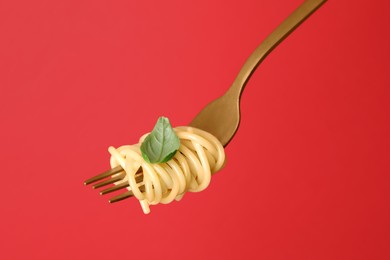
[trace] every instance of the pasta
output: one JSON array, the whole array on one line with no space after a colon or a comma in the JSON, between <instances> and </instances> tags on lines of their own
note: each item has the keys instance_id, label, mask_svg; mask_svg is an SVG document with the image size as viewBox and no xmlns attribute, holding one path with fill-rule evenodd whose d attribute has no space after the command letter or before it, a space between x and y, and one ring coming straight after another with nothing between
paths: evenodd
<instances>
[{"instance_id":1,"label":"pasta","mask_svg":"<svg viewBox=\"0 0 390 260\"><path fill-rule=\"evenodd\" d=\"M149 164L143 158L140 149L141 144L148 134L143 135L140 139L139 143L134 145L125 145L118 148L109 147L109 151L111 155L110 163L112 168L119 165L126 171L126 177L117 184L127 181L129 182L128 190L131 190L140 203L143 211L147 215L150 211L149 205L155 205L159 203L167 204L175 200L179 201L187 191L192 192L199 192L208 187L211 179L211 174L216 172L224 166L225 160L224 148L217 138L209 133L199 129L191 127L176 127L174 130L180 140L180 148L172 159L165 163L155 164ZM141 167L143 174L143 181L140 183L136 183L136 176L137 170Z\"/></svg>"}]
</instances>

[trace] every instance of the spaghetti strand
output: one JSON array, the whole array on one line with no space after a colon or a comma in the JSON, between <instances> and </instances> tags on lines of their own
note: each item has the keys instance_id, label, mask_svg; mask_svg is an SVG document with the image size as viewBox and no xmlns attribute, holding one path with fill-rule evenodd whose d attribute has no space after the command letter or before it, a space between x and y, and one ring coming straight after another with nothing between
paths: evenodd
<instances>
[{"instance_id":1,"label":"spaghetti strand","mask_svg":"<svg viewBox=\"0 0 390 260\"><path fill-rule=\"evenodd\" d=\"M147 215L150 211L150 205L155 205L159 203L167 204L175 200L180 200L186 192L199 192L205 189L209 186L211 179L211 174L217 172L224 166L225 158L224 148L217 138L210 134L202 130L192 127L187 127L183 126L174 129L181 142L180 148L172 159L165 163L155 164L149 164L143 158L140 149L140 145L144 140L148 134L143 135L140 139L138 144L132 145L125 145L118 148L109 147L109 151L111 155L110 163L112 168L119 165L126 171L126 177L117 184L127 181L129 182L128 190L132 191L134 195L140 202L142 210ZM143 174L143 182L137 184L135 176L137 171L141 166ZM144 185L144 192L139 188Z\"/></svg>"}]
</instances>

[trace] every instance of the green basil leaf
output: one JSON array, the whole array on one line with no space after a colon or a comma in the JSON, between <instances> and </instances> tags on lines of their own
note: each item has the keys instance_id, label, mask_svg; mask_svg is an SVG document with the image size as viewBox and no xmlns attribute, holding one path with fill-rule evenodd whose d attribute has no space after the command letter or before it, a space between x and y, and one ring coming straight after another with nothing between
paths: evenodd
<instances>
[{"instance_id":1,"label":"green basil leaf","mask_svg":"<svg viewBox=\"0 0 390 260\"><path fill-rule=\"evenodd\" d=\"M140 147L143 157L147 162L152 163L163 163L168 161L173 158L180 146L180 141L178 137L174 131L170 123L168 118L164 117L160 117L157 122L153 130L144 140Z\"/></svg>"}]
</instances>

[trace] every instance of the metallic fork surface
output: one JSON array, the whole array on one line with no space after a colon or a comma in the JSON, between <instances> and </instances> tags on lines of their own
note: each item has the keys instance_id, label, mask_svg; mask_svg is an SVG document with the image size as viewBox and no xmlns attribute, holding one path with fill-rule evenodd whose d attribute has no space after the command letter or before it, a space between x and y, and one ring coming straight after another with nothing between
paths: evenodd
<instances>
[{"instance_id":1,"label":"metallic fork surface","mask_svg":"<svg viewBox=\"0 0 390 260\"><path fill-rule=\"evenodd\" d=\"M327 0L307 0L300 6L271 33L255 50L246 61L232 85L225 94L210 103L200 111L200 113L191 121L190 126L204 130L212 134L226 147L234 136L238 129L240 121L240 101L241 95L248 81L253 73L259 65L276 46L280 43L306 19L322 5ZM94 189L103 187L122 180L125 178L125 172L119 165L115 168L89 179L84 182L87 185L103 180L93 186ZM128 187L128 182L121 182L115 186L107 188L99 193L102 195L107 194ZM127 191L110 199L110 203L116 202L133 196L132 191ZM137 183L141 183L143 178L141 170L139 168ZM104 180L103 179L110 177L112 179Z\"/></svg>"},{"instance_id":2,"label":"metallic fork surface","mask_svg":"<svg viewBox=\"0 0 390 260\"><path fill-rule=\"evenodd\" d=\"M191 122L190 126L202 129L216 136L221 143L226 146L234 136L238 129L240 121L240 101L241 95L250 77L259 65L276 46L280 43L306 19L322 5L327 0L307 0L300 6L272 32L254 51L247 60L241 69L232 85L224 95L211 102L204 108L200 112Z\"/></svg>"}]
</instances>

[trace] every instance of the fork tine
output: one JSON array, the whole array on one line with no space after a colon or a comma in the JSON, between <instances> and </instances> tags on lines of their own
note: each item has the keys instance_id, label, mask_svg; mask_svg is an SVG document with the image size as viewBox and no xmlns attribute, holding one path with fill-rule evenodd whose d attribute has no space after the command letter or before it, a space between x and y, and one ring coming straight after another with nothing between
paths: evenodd
<instances>
[{"instance_id":1,"label":"fork tine","mask_svg":"<svg viewBox=\"0 0 390 260\"><path fill-rule=\"evenodd\" d=\"M123 179L126 175L125 173L121 173L121 174L117 176L112 178L105 181L100 182L92 186L94 187L91 188L95 189L114 183Z\"/></svg>"},{"instance_id":2,"label":"fork tine","mask_svg":"<svg viewBox=\"0 0 390 260\"><path fill-rule=\"evenodd\" d=\"M121 189L125 188L129 186L129 184L126 180L126 182L122 183L106 189L101 191L100 194L100 195L104 195Z\"/></svg>"},{"instance_id":3,"label":"fork tine","mask_svg":"<svg viewBox=\"0 0 390 260\"><path fill-rule=\"evenodd\" d=\"M139 175L138 173L135 177L136 184L137 183L139 183L143 181L143 175L141 172Z\"/></svg>"},{"instance_id":4,"label":"fork tine","mask_svg":"<svg viewBox=\"0 0 390 260\"><path fill-rule=\"evenodd\" d=\"M103 173L93 177L89 179L84 182L85 185L88 185L95 182L105 178L113 175L122 171L123 171L122 167L121 166L117 166Z\"/></svg>"},{"instance_id":5,"label":"fork tine","mask_svg":"<svg viewBox=\"0 0 390 260\"><path fill-rule=\"evenodd\" d=\"M126 192L121 194L114 197L109 200L109 203L114 203L125 199L133 196L134 195L132 191L128 191Z\"/></svg>"},{"instance_id":6,"label":"fork tine","mask_svg":"<svg viewBox=\"0 0 390 260\"><path fill-rule=\"evenodd\" d=\"M128 191L126 192L121 194L114 197L109 200L109 203L114 203L131 197L134 196L134 195L132 191ZM143 185L139 187L141 191L145 191L145 186Z\"/></svg>"},{"instance_id":7,"label":"fork tine","mask_svg":"<svg viewBox=\"0 0 390 260\"><path fill-rule=\"evenodd\" d=\"M125 188L129 186L129 184L126 180L126 182L121 183L117 185L106 189L101 191L100 194L100 195L104 195L121 189ZM143 181L143 175L141 174L137 174L135 178L137 184Z\"/></svg>"}]
</instances>

